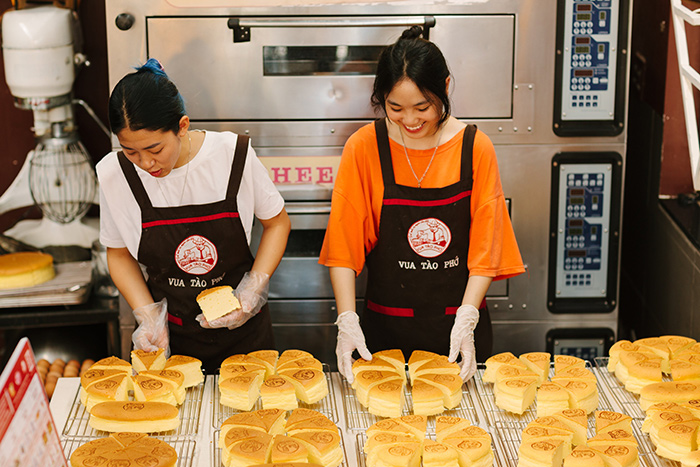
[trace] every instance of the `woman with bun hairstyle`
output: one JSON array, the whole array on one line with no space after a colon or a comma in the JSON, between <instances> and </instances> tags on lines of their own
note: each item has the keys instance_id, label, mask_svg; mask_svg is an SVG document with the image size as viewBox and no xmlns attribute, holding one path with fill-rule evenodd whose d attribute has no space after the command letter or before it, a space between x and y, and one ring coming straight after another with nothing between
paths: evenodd
<instances>
[{"instance_id":1,"label":"woman with bun hairstyle","mask_svg":"<svg viewBox=\"0 0 700 467\"><path fill-rule=\"evenodd\" d=\"M352 382L352 354L356 349L362 358L371 359L371 352L400 347L407 359L413 350L434 351L454 361L461 355L461 376L466 382L476 371L476 358L483 362L491 354L492 332L484 298L491 281L512 277L525 271L506 207L494 148L488 137L473 125L467 125L450 115L449 90L451 79L446 60L436 45L421 37L422 29L415 25L379 55L371 102L386 116L357 130L346 142L334 187L331 214L319 262L329 267L339 315L337 352L339 371ZM366 264L369 273L361 327L356 309L355 278Z\"/></svg>"},{"instance_id":2,"label":"woman with bun hairstyle","mask_svg":"<svg viewBox=\"0 0 700 467\"><path fill-rule=\"evenodd\" d=\"M135 348L147 350L170 347L171 353L192 356L202 360L205 369L213 373L229 355L274 347L270 315L266 305L268 281L282 258L290 229L290 222L284 207L284 202L252 148L248 137L228 132L192 131L182 97L157 60L149 59L145 64L121 79L112 92L109 102L109 119L112 132L117 136L122 149L106 155L96 166L100 187L101 224L100 241L106 246L110 275L120 292L134 311L138 326L132 337ZM200 314L196 297L204 289L230 284L241 303L241 309L209 322ZM263 231L256 257L252 255L249 247L251 230L254 216L262 225ZM140 265L145 266L145 279Z\"/></svg>"}]
</instances>

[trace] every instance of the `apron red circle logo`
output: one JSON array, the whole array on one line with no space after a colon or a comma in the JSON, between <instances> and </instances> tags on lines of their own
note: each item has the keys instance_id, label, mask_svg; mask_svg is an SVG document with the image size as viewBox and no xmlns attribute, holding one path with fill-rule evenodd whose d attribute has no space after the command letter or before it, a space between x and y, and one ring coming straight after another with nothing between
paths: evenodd
<instances>
[{"instance_id":1,"label":"apron red circle logo","mask_svg":"<svg viewBox=\"0 0 700 467\"><path fill-rule=\"evenodd\" d=\"M180 269L190 274L199 275L205 274L211 271L217 263L218 257L217 249L213 243L205 237L198 235L192 235L180 243L175 252L175 259L177 264Z\"/></svg>"},{"instance_id":2,"label":"apron red circle logo","mask_svg":"<svg viewBox=\"0 0 700 467\"><path fill-rule=\"evenodd\" d=\"M451 241L451 231L445 223L435 218L427 218L415 222L410 228L407 236L409 244L415 253L426 258L432 258L440 255L446 250Z\"/></svg>"}]
</instances>

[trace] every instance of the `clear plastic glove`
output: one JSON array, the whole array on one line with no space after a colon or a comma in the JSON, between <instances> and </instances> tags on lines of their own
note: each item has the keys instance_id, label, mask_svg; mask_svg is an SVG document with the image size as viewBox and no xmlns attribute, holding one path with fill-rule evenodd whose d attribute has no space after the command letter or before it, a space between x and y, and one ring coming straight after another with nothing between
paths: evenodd
<instances>
[{"instance_id":1,"label":"clear plastic glove","mask_svg":"<svg viewBox=\"0 0 700 467\"><path fill-rule=\"evenodd\" d=\"M466 304L459 307L456 313L455 321L451 331L450 340L450 348L448 358L450 362L455 362L460 353L462 357L461 366L460 377L465 381L469 380L476 372L476 357L474 341L474 331L478 323L479 317L479 311L472 305Z\"/></svg>"},{"instance_id":2,"label":"clear plastic glove","mask_svg":"<svg viewBox=\"0 0 700 467\"><path fill-rule=\"evenodd\" d=\"M258 313L267 301L269 286L269 275L259 272L251 271L245 273L238 286L233 292L241 304L241 308L209 322L201 313L195 318L203 328L209 329L218 328L223 328L234 329L241 326Z\"/></svg>"},{"instance_id":3,"label":"clear plastic glove","mask_svg":"<svg viewBox=\"0 0 700 467\"><path fill-rule=\"evenodd\" d=\"M170 357L167 303L167 299L163 298L161 301L139 307L132 311L138 325L132 335L132 341L134 345L134 349L138 349L150 352L155 351L161 348L165 349L166 357Z\"/></svg>"},{"instance_id":4,"label":"clear plastic glove","mask_svg":"<svg viewBox=\"0 0 700 467\"><path fill-rule=\"evenodd\" d=\"M369 351L366 345L365 338L359 323L359 317L355 311L345 311L339 315L335 323L338 327L338 333L336 351L337 360L339 372L346 378L349 383L354 382L354 376L352 370L352 365L353 361L352 356L353 351L357 350L362 358L366 360L372 360L372 355Z\"/></svg>"}]
</instances>

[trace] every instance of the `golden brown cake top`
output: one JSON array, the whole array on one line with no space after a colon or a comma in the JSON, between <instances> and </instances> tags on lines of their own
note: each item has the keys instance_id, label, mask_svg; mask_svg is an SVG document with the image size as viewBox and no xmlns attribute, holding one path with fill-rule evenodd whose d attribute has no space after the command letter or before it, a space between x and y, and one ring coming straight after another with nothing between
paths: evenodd
<instances>
[{"instance_id":1,"label":"golden brown cake top","mask_svg":"<svg viewBox=\"0 0 700 467\"><path fill-rule=\"evenodd\" d=\"M53 263L53 258L51 255L39 252L19 252L17 253L12 253L0 256L0 275L8 276L22 274L51 266Z\"/></svg>"}]
</instances>

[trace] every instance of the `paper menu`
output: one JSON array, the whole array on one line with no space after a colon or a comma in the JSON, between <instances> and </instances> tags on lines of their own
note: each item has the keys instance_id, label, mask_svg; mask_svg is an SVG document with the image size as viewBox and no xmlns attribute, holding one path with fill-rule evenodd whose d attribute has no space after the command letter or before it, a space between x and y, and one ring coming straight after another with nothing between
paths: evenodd
<instances>
[{"instance_id":1,"label":"paper menu","mask_svg":"<svg viewBox=\"0 0 700 467\"><path fill-rule=\"evenodd\" d=\"M48 398L36 369L35 359L28 338L23 338L19 342L0 377L0 466L17 467L42 467L67 466L58 433L50 411Z\"/></svg>"}]
</instances>

